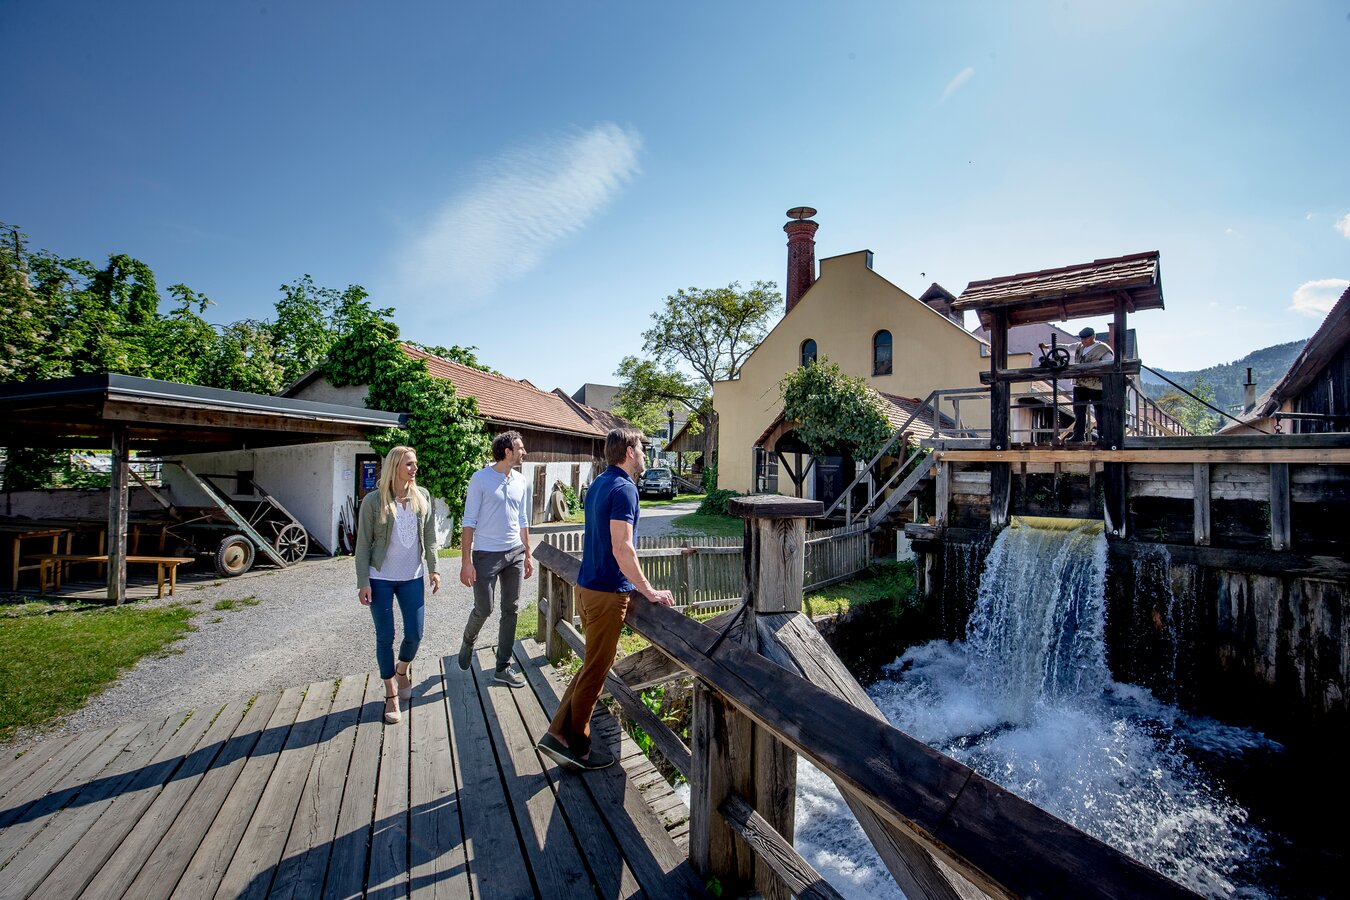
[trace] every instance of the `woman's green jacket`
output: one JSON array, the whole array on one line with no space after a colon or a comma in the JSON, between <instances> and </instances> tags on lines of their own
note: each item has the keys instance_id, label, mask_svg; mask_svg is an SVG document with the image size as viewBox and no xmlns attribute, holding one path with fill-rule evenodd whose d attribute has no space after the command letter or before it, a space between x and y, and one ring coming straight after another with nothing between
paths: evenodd
<instances>
[{"instance_id":1,"label":"woman's green jacket","mask_svg":"<svg viewBox=\"0 0 1350 900\"><path fill-rule=\"evenodd\" d=\"M355 551L355 562L358 588L369 587L371 567L379 570L386 557L392 533L393 519L382 520L379 504L379 490L367 494L361 502ZM433 504L428 491L420 486L416 486L425 499L425 512L417 517L427 575L437 572L437 554Z\"/></svg>"}]
</instances>

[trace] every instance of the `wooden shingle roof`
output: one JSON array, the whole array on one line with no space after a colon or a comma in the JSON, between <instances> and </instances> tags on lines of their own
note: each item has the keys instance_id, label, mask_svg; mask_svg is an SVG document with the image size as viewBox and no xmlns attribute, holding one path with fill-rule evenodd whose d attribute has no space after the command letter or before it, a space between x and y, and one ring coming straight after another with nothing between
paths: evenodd
<instances>
[{"instance_id":1,"label":"wooden shingle roof","mask_svg":"<svg viewBox=\"0 0 1350 900\"><path fill-rule=\"evenodd\" d=\"M1156 250L1063 267L970 282L952 307L956 311L975 310L986 329L992 325L994 309L1007 310L1009 326L1114 314L1116 299L1124 298L1127 312L1164 307L1160 276L1160 255Z\"/></svg>"}]
</instances>

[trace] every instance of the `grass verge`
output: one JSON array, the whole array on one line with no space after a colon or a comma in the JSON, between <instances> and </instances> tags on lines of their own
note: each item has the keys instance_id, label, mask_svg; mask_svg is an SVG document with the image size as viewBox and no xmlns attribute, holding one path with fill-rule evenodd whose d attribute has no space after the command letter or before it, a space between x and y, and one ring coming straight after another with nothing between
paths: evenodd
<instances>
[{"instance_id":1,"label":"grass verge","mask_svg":"<svg viewBox=\"0 0 1350 900\"><path fill-rule=\"evenodd\" d=\"M675 504L693 501L700 501L704 498L704 494L687 494L678 494L672 499L640 499L640 505L641 509L662 508Z\"/></svg>"},{"instance_id":2,"label":"grass verge","mask_svg":"<svg viewBox=\"0 0 1350 900\"><path fill-rule=\"evenodd\" d=\"M152 608L119 608L7 616L0 619L0 682L8 687L0 693L0 742L12 740L20 728L35 728L77 709L145 655L162 652L191 629L192 610L179 606Z\"/></svg>"},{"instance_id":3,"label":"grass verge","mask_svg":"<svg viewBox=\"0 0 1350 900\"><path fill-rule=\"evenodd\" d=\"M803 610L812 617L827 615L842 615L861 605L881 600L893 602L907 600L915 589L913 562L899 563L883 563L875 565L859 576L812 592L803 597Z\"/></svg>"},{"instance_id":4,"label":"grass verge","mask_svg":"<svg viewBox=\"0 0 1350 900\"><path fill-rule=\"evenodd\" d=\"M438 550L438 558L458 558L462 555L460 547L451 547Z\"/></svg>"},{"instance_id":5,"label":"grass verge","mask_svg":"<svg viewBox=\"0 0 1350 900\"><path fill-rule=\"evenodd\" d=\"M672 519L672 527L685 534L715 537L740 537L744 531L744 520L738 517L714 514L692 513Z\"/></svg>"}]
</instances>

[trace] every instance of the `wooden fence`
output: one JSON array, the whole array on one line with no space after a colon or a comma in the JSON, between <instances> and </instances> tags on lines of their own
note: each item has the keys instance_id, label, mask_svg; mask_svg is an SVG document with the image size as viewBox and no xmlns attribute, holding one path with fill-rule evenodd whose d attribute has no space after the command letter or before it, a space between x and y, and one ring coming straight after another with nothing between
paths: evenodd
<instances>
[{"instance_id":1,"label":"wooden fence","mask_svg":"<svg viewBox=\"0 0 1350 900\"><path fill-rule=\"evenodd\" d=\"M672 590L677 607L686 613L725 610L739 604L744 594L744 553L742 537L639 537L636 545L644 573L655 588ZM805 590L818 589L853 577L871 564L870 542L865 524L811 532L805 543ZM573 556L581 556L583 532L571 531L544 535L544 541Z\"/></svg>"}]
</instances>

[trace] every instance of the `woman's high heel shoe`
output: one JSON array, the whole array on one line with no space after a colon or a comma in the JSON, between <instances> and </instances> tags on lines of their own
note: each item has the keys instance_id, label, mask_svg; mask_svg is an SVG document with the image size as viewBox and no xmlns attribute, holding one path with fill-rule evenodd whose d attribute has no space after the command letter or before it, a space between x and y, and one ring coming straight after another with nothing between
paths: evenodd
<instances>
[{"instance_id":1,"label":"woman's high heel shoe","mask_svg":"<svg viewBox=\"0 0 1350 900\"><path fill-rule=\"evenodd\" d=\"M397 692L394 694L387 694L385 698L386 706L389 701L393 700L395 704L393 712L386 710L383 715L383 719L386 724L398 724L401 720L401 712L399 708Z\"/></svg>"},{"instance_id":2,"label":"woman's high heel shoe","mask_svg":"<svg viewBox=\"0 0 1350 900\"><path fill-rule=\"evenodd\" d=\"M408 680L408 687L398 686L398 697L402 700L407 700L411 698L412 692L412 684L410 675L411 671L411 661L405 662L405 669L401 672L399 672L396 664L395 671L396 677Z\"/></svg>"}]
</instances>

